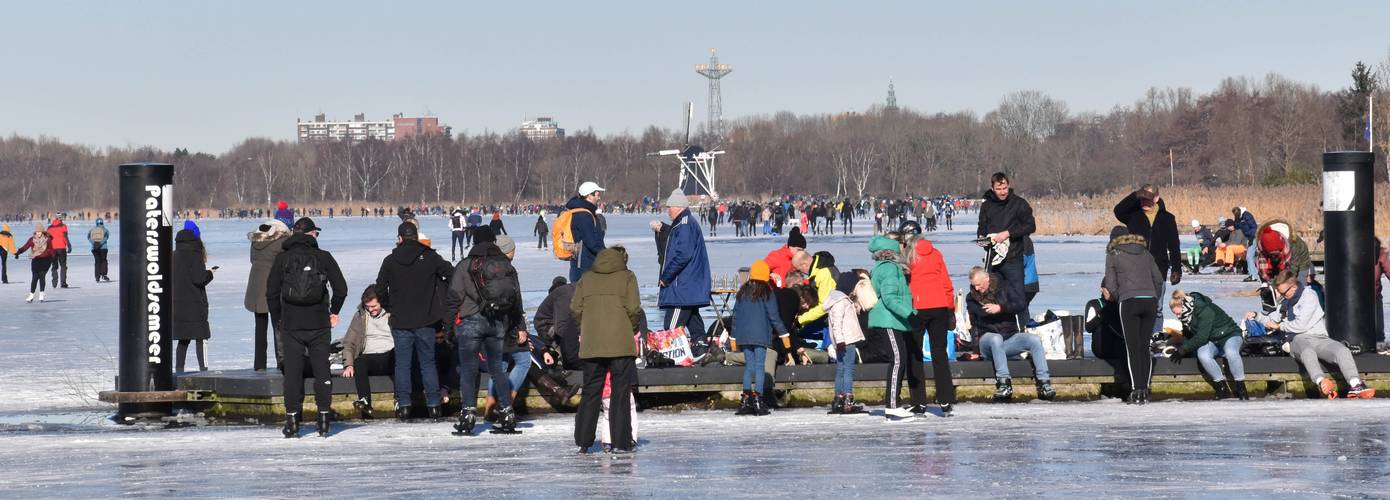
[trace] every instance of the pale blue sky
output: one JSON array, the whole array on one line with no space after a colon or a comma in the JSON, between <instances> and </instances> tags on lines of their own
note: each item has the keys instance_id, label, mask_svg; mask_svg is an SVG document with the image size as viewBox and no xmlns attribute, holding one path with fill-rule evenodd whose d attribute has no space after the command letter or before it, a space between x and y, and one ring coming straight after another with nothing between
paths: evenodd
<instances>
[{"instance_id":1,"label":"pale blue sky","mask_svg":"<svg viewBox=\"0 0 1390 500\"><path fill-rule=\"evenodd\" d=\"M249 135L293 140L295 119L325 112L332 118L433 113L459 131L508 130L528 116L549 115L571 130L592 126L598 133L637 132L649 124L678 128L682 101L695 100L697 122L704 116L706 84L693 70L714 46L735 71L723 81L725 118L790 110L800 114L860 110L883 99L889 77L895 79L900 105L926 111L991 110L1006 92L1034 88L1066 101L1073 111L1103 111L1135 101L1149 86L1188 86L1205 93L1224 77L1275 72L1328 89L1346 87L1353 62L1384 60L1390 40L1376 24L1390 18L1390 2L1152 1L1151 2L724 2L339 2L181 1L4 2L0 16L0 134L49 135L91 145L182 147L219 154Z\"/></svg>"}]
</instances>

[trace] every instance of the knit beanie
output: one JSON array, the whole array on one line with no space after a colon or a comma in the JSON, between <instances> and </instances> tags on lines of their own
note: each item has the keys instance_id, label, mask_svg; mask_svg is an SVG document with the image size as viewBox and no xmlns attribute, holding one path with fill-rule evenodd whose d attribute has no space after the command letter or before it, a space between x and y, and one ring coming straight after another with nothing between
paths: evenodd
<instances>
[{"instance_id":1,"label":"knit beanie","mask_svg":"<svg viewBox=\"0 0 1390 500\"><path fill-rule=\"evenodd\" d=\"M804 249L807 245L807 241L800 231L799 227L794 227L790 230L787 245L789 247L801 248Z\"/></svg>"},{"instance_id":2,"label":"knit beanie","mask_svg":"<svg viewBox=\"0 0 1390 500\"><path fill-rule=\"evenodd\" d=\"M474 228L473 240L475 244L484 243L496 243L497 238L489 226L478 226Z\"/></svg>"},{"instance_id":3,"label":"knit beanie","mask_svg":"<svg viewBox=\"0 0 1390 500\"><path fill-rule=\"evenodd\" d=\"M515 242L509 235L499 235L495 237L495 243L503 254L512 253L516 248Z\"/></svg>"},{"instance_id":4,"label":"knit beanie","mask_svg":"<svg viewBox=\"0 0 1390 500\"><path fill-rule=\"evenodd\" d=\"M769 281L770 277L770 266L762 259L756 261L751 265L750 270L749 279L759 281Z\"/></svg>"},{"instance_id":5,"label":"knit beanie","mask_svg":"<svg viewBox=\"0 0 1390 500\"><path fill-rule=\"evenodd\" d=\"M1114 241L1113 240L1121 236L1124 236L1129 234L1127 227L1122 225L1117 225L1112 228L1110 235L1110 240Z\"/></svg>"}]
</instances>

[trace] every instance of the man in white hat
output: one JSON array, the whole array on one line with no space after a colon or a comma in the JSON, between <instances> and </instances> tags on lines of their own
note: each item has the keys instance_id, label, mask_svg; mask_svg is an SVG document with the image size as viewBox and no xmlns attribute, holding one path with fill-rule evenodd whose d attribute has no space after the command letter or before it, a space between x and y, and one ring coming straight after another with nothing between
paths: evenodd
<instances>
[{"instance_id":1,"label":"man in white hat","mask_svg":"<svg viewBox=\"0 0 1390 500\"><path fill-rule=\"evenodd\" d=\"M1214 262L1216 250L1216 240L1210 230L1202 225L1198 219L1192 219L1191 224L1192 230L1198 241L1198 246L1186 250L1184 263L1191 274L1200 274L1200 270Z\"/></svg>"},{"instance_id":2,"label":"man in white hat","mask_svg":"<svg viewBox=\"0 0 1390 500\"><path fill-rule=\"evenodd\" d=\"M671 228L667 239L658 282L660 288L658 305L665 313L664 328L668 330L684 326L693 347L702 341L706 334L705 326L698 310L710 304L711 280L709 263L702 232L696 219L689 210L689 198L679 189L674 189L665 203L668 215L672 219Z\"/></svg>"},{"instance_id":3,"label":"man in white hat","mask_svg":"<svg viewBox=\"0 0 1390 500\"><path fill-rule=\"evenodd\" d=\"M570 282L577 282L589 268L599 252L605 248L603 227L598 221L597 211L601 195L605 190L592 181L587 181L580 185L576 196L571 198L566 204L566 209L580 209L572 215L571 229L575 242L579 247L570 263Z\"/></svg>"}]
</instances>

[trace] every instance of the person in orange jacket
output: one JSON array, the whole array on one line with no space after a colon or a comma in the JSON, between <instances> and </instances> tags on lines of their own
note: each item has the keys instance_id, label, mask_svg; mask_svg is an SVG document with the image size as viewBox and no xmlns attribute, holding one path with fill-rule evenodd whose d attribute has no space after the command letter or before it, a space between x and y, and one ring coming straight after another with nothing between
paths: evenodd
<instances>
[{"instance_id":1,"label":"person in orange jacket","mask_svg":"<svg viewBox=\"0 0 1390 500\"><path fill-rule=\"evenodd\" d=\"M53 251L52 282L53 287L59 287L61 277L61 288L69 288L67 277L68 266L67 257L72 250L70 240L68 236L68 227L63 222L61 218L54 218L47 231L52 239L51 243Z\"/></svg>"}]
</instances>

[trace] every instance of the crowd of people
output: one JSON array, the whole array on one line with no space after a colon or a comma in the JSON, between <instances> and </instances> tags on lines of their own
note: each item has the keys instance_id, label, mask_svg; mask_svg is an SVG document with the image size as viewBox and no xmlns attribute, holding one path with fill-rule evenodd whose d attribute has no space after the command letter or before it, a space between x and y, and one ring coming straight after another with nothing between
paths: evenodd
<instances>
[{"instance_id":1,"label":"crowd of people","mask_svg":"<svg viewBox=\"0 0 1390 500\"><path fill-rule=\"evenodd\" d=\"M949 364L955 349L993 364L996 402L1010 401L1015 395L1008 359L1030 359L1037 398L1050 400L1057 396L1030 304L1039 290L1032 235L1037 228L1031 204L1013 191L1008 175L996 173L980 198L843 199L787 198L764 203L732 202L696 207L679 188L666 199L639 203L664 210L667 220L651 224L660 267L654 279L664 332L680 332L698 363L744 365L743 388L737 415L767 415L778 405L774 393L778 365L837 363L831 414L865 413L853 390L856 365L881 362L888 368L883 415L896 419L927 415L933 402L941 415L951 416L956 397ZM341 345L342 376L354 380L360 417L376 418L369 377L386 374L394 381L394 417L412 419L415 388L422 387L424 418L440 421L451 393L463 395L454 433L472 435L480 418L492 422L493 433L516 433L515 397L526 382L559 405L580 393L574 438L582 453L590 453L597 438L607 452L626 453L635 449L637 369L671 364L644 340L650 331L625 247L605 243L604 188L586 181L562 207L537 207L533 237L569 266L568 276L558 276L528 322L513 259L518 245L502 223L503 209L401 207L395 248L383 258L374 282L361 291ZM1252 213L1238 207L1212 230L1193 219L1197 247L1182 250L1176 222L1156 188L1146 185L1117 202L1094 312L1088 316L1095 355L1122 360L1129 404L1148 402L1155 355L1177 362L1195 356L1219 398L1249 398L1241 354L1249 337L1268 336L1302 365L1321 393L1331 399L1342 393L1319 363L1336 364L1351 399L1375 396L1359 376L1351 348L1330 337L1307 244L1285 220L1257 224ZM300 435L306 377L313 376L317 432L327 436L331 425L331 335L351 291L332 253L318 246L319 225L282 202L248 235L251 266L244 306L255 316L255 369L284 372L285 437ZM197 224L189 219L175 237L173 288L177 371L183 372L189 346L206 371L205 341L211 336L206 289L214 278ZM712 304L710 260L702 221L713 235L720 223L734 223L736 236L786 233L786 243L748 265L730 315L708 329L701 312ZM0 233L0 257L32 253L31 299L45 300L45 281L67 287L66 257L74 245L60 216L18 246L7 224ZM1212 266L1219 273L1248 273L1267 290L1265 310L1233 316L1204 294L1176 288L1185 273L1197 274ZM950 228L956 210L977 210L976 242L984 252L981 265L969 269L967 289L956 291L942 253L927 236L940 227ZM810 249L806 235L831 235L839 218L841 233L851 233L854 219L873 218L875 230L865 247L872 266L841 271L831 251ZM449 260L421 230L416 213L444 215L451 233ZM96 262L95 279L106 282L106 226L98 219L87 236ZM1378 244L1377 278L1390 275L1390 261ZM476 397L482 371L491 374L481 412ZM933 367L934 401L928 401L924 353ZM567 385L563 370L583 372L580 386Z\"/></svg>"}]
</instances>

